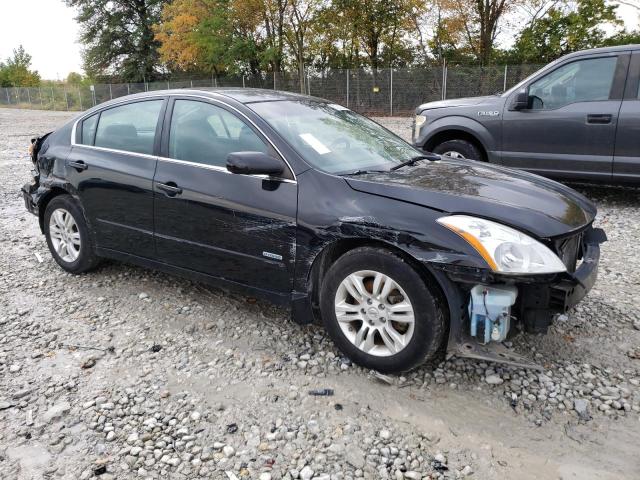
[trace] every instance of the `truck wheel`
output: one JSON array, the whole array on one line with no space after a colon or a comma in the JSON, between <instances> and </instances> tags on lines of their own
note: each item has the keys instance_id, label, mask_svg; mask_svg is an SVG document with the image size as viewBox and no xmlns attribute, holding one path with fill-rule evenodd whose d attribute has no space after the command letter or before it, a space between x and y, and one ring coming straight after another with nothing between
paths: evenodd
<instances>
[{"instance_id":1,"label":"truck wheel","mask_svg":"<svg viewBox=\"0 0 640 480\"><path fill-rule=\"evenodd\" d=\"M448 156L459 159L466 159L482 161L485 160L480 150L473 144L465 140L455 139L453 140L449 140L439 144L433 149L433 153Z\"/></svg>"},{"instance_id":2,"label":"truck wheel","mask_svg":"<svg viewBox=\"0 0 640 480\"><path fill-rule=\"evenodd\" d=\"M394 373L408 370L432 358L438 353L446 331L444 315L433 289L418 273L399 256L381 248L361 247L346 253L331 266L323 281L320 298L322 318L326 329L339 349L356 363L364 367L387 373Z\"/></svg>"},{"instance_id":3,"label":"truck wheel","mask_svg":"<svg viewBox=\"0 0 640 480\"><path fill-rule=\"evenodd\" d=\"M99 258L95 254L93 246L82 211L73 198L69 195L61 195L52 199L47 205L44 216L44 225L46 240L49 248L54 259L62 268L68 272L76 274L87 271L95 267L99 262Z\"/></svg>"}]
</instances>

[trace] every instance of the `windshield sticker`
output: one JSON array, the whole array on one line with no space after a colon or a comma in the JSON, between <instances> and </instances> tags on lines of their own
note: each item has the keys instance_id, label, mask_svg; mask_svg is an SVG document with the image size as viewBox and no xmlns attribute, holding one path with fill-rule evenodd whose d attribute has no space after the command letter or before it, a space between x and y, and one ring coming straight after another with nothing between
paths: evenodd
<instances>
[{"instance_id":1,"label":"windshield sticker","mask_svg":"<svg viewBox=\"0 0 640 480\"><path fill-rule=\"evenodd\" d=\"M304 133L299 135L304 141L306 143L314 149L318 154L323 155L331 152L331 150L327 147L311 133Z\"/></svg>"},{"instance_id":2,"label":"windshield sticker","mask_svg":"<svg viewBox=\"0 0 640 480\"><path fill-rule=\"evenodd\" d=\"M341 105L335 104L328 104L328 108L329 107L335 110L342 111L349 111L349 109Z\"/></svg>"}]
</instances>

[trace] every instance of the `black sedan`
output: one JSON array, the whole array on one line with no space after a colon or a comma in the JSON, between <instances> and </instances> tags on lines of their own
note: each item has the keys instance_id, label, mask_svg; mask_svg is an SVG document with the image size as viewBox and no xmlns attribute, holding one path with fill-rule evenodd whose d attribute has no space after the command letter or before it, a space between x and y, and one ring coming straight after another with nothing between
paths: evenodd
<instances>
[{"instance_id":1,"label":"black sedan","mask_svg":"<svg viewBox=\"0 0 640 480\"><path fill-rule=\"evenodd\" d=\"M27 209L36 215L55 261L67 272L80 273L94 268L102 257L116 259L238 289L291 307L293 318L301 324L320 319L339 348L358 364L384 372L404 371L444 352L514 362L518 358L494 348L516 331L515 322L529 332L545 332L553 317L578 302L594 284L604 232L591 226L597 211L591 202L570 188L538 176L477 162L423 153L374 122L343 107L321 99L279 92L244 89L152 91L118 99L88 110L58 130L32 141L33 181L22 189Z\"/></svg>"}]
</instances>

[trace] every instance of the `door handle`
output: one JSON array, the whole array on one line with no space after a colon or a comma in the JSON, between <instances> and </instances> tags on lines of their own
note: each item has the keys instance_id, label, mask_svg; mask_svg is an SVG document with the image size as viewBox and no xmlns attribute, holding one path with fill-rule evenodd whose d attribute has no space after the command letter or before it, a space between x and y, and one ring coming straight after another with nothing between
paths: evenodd
<instances>
[{"instance_id":1,"label":"door handle","mask_svg":"<svg viewBox=\"0 0 640 480\"><path fill-rule=\"evenodd\" d=\"M165 194L171 197L181 194L183 192L182 188L178 187L175 182L169 182L165 183L156 183L156 187L161 190L165 192Z\"/></svg>"},{"instance_id":2,"label":"door handle","mask_svg":"<svg viewBox=\"0 0 640 480\"><path fill-rule=\"evenodd\" d=\"M588 114L587 117L587 123L590 124L610 124L612 120L612 115L610 114Z\"/></svg>"},{"instance_id":3,"label":"door handle","mask_svg":"<svg viewBox=\"0 0 640 480\"><path fill-rule=\"evenodd\" d=\"M88 166L84 161L80 160L76 161L69 161L67 165L77 170L78 171L82 171L87 170Z\"/></svg>"}]
</instances>

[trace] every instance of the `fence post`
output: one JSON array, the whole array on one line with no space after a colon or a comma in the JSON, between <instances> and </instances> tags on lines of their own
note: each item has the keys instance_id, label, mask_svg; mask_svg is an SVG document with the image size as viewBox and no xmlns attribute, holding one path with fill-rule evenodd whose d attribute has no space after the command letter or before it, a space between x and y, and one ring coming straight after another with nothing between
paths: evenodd
<instances>
[{"instance_id":1,"label":"fence post","mask_svg":"<svg viewBox=\"0 0 640 480\"><path fill-rule=\"evenodd\" d=\"M446 59L443 60L442 81L442 100L445 100L447 92L446 93L447 81L447 70Z\"/></svg>"},{"instance_id":2,"label":"fence post","mask_svg":"<svg viewBox=\"0 0 640 480\"><path fill-rule=\"evenodd\" d=\"M113 98L112 91L112 86L110 83L109 86L110 100L114 99Z\"/></svg>"},{"instance_id":3,"label":"fence post","mask_svg":"<svg viewBox=\"0 0 640 480\"><path fill-rule=\"evenodd\" d=\"M68 112L69 110L69 105L68 96L66 90L66 86L63 86L63 88L65 99L67 110Z\"/></svg>"},{"instance_id":4,"label":"fence post","mask_svg":"<svg viewBox=\"0 0 640 480\"><path fill-rule=\"evenodd\" d=\"M30 106L31 107L32 107L31 100L30 92L30 88L28 87L27 86L28 102Z\"/></svg>"},{"instance_id":5,"label":"fence post","mask_svg":"<svg viewBox=\"0 0 640 480\"><path fill-rule=\"evenodd\" d=\"M130 93L130 85L131 84L127 83L127 95L131 94Z\"/></svg>"},{"instance_id":6,"label":"fence post","mask_svg":"<svg viewBox=\"0 0 640 480\"><path fill-rule=\"evenodd\" d=\"M52 105L51 109L54 110L55 110L55 100L53 87L51 87L51 95L52 101L51 105Z\"/></svg>"},{"instance_id":7,"label":"fence post","mask_svg":"<svg viewBox=\"0 0 640 480\"><path fill-rule=\"evenodd\" d=\"M167 90L171 89L170 88L170 83L171 82L167 81Z\"/></svg>"},{"instance_id":8,"label":"fence post","mask_svg":"<svg viewBox=\"0 0 640 480\"><path fill-rule=\"evenodd\" d=\"M242 75L242 87L245 88L245 77L246 76Z\"/></svg>"},{"instance_id":9,"label":"fence post","mask_svg":"<svg viewBox=\"0 0 640 480\"><path fill-rule=\"evenodd\" d=\"M8 88L5 88L5 92L7 97L8 105L11 105L9 90Z\"/></svg>"},{"instance_id":10,"label":"fence post","mask_svg":"<svg viewBox=\"0 0 640 480\"><path fill-rule=\"evenodd\" d=\"M190 79L190 88L193 89L193 81L194 80Z\"/></svg>"},{"instance_id":11,"label":"fence post","mask_svg":"<svg viewBox=\"0 0 640 480\"><path fill-rule=\"evenodd\" d=\"M390 72L390 116L393 116L393 70L391 67Z\"/></svg>"},{"instance_id":12,"label":"fence post","mask_svg":"<svg viewBox=\"0 0 640 480\"><path fill-rule=\"evenodd\" d=\"M44 109L44 105L42 96L42 92L41 87L38 87L39 93L39 97L41 105L41 108Z\"/></svg>"},{"instance_id":13,"label":"fence post","mask_svg":"<svg viewBox=\"0 0 640 480\"><path fill-rule=\"evenodd\" d=\"M79 85L77 88L79 101L80 107L82 112L84 110L83 107L82 103L82 99Z\"/></svg>"},{"instance_id":14,"label":"fence post","mask_svg":"<svg viewBox=\"0 0 640 480\"><path fill-rule=\"evenodd\" d=\"M276 72L274 69L273 76L273 89L276 90Z\"/></svg>"},{"instance_id":15,"label":"fence post","mask_svg":"<svg viewBox=\"0 0 640 480\"><path fill-rule=\"evenodd\" d=\"M349 83L350 81L350 69L347 69L346 89L346 104L347 108L349 107L350 87Z\"/></svg>"},{"instance_id":16,"label":"fence post","mask_svg":"<svg viewBox=\"0 0 640 480\"><path fill-rule=\"evenodd\" d=\"M504 80L503 91L504 93L507 89L507 79L508 65L505 65L504 76Z\"/></svg>"}]
</instances>

